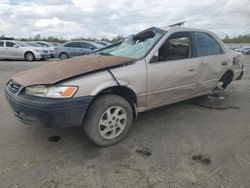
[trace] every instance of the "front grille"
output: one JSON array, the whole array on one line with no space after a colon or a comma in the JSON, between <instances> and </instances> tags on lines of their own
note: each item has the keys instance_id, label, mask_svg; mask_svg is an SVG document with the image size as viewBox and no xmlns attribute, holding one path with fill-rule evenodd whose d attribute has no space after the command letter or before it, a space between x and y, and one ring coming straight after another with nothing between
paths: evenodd
<instances>
[{"instance_id":1,"label":"front grille","mask_svg":"<svg viewBox=\"0 0 250 188\"><path fill-rule=\"evenodd\" d=\"M21 85L17 83L12 80L10 80L7 84L8 89L13 93L16 93L20 90L21 86Z\"/></svg>"}]
</instances>

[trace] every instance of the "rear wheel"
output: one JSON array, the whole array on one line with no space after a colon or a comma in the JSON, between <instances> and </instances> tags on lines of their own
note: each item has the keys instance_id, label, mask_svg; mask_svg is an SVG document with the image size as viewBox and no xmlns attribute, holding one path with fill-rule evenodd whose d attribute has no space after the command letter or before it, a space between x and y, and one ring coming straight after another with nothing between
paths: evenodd
<instances>
[{"instance_id":1,"label":"rear wheel","mask_svg":"<svg viewBox=\"0 0 250 188\"><path fill-rule=\"evenodd\" d=\"M33 53L31 52L26 52L25 55L25 60L28 61L34 61L35 59L35 57Z\"/></svg>"},{"instance_id":2,"label":"rear wheel","mask_svg":"<svg viewBox=\"0 0 250 188\"><path fill-rule=\"evenodd\" d=\"M67 54L63 52L63 53L60 54L59 58L62 60L68 59L69 58L68 54Z\"/></svg>"},{"instance_id":3,"label":"rear wheel","mask_svg":"<svg viewBox=\"0 0 250 188\"><path fill-rule=\"evenodd\" d=\"M132 109L129 103L123 98L119 96L115 95L104 95L94 101L90 107L86 115L84 123L84 129L86 134L89 138L92 141L96 144L100 146L109 146L115 144L121 140L126 136L129 131L131 127L133 118L133 114Z\"/></svg>"}]
</instances>

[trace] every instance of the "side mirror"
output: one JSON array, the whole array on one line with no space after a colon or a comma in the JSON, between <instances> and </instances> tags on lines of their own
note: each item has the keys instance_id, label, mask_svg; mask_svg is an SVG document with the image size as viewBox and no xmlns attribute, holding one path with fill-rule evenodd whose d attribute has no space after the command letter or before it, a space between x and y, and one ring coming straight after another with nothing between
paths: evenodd
<instances>
[{"instance_id":1,"label":"side mirror","mask_svg":"<svg viewBox=\"0 0 250 188\"><path fill-rule=\"evenodd\" d=\"M157 51L153 56L150 61L149 63L154 63L158 62L159 51Z\"/></svg>"},{"instance_id":2,"label":"side mirror","mask_svg":"<svg viewBox=\"0 0 250 188\"><path fill-rule=\"evenodd\" d=\"M151 59L149 63L154 63L158 62L158 56L156 56L154 55Z\"/></svg>"},{"instance_id":3,"label":"side mirror","mask_svg":"<svg viewBox=\"0 0 250 188\"><path fill-rule=\"evenodd\" d=\"M18 46L17 45L13 45L14 48L18 48Z\"/></svg>"}]
</instances>

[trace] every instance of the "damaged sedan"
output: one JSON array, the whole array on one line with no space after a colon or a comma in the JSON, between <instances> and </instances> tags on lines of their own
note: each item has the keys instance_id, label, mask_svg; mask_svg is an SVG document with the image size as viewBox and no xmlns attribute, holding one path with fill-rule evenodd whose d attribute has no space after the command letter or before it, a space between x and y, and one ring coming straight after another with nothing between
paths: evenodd
<instances>
[{"instance_id":1,"label":"damaged sedan","mask_svg":"<svg viewBox=\"0 0 250 188\"><path fill-rule=\"evenodd\" d=\"M50 127L63 127L82 126L89 139L99 146L108 146L116 143L123 139L128 133L134 120L138 113L165 105L199 96L210 94L219 86L225 89L233 80L241 79L244 71L243 55L228 49L216 35L208 31L177 26L172 26L165 29L153 27L128 37L121 42L104 48L89 56L82 56L53 63L19 73L9 80L5 88L5 95L17 118L25 123Z\"/></svg>"}]
</instances>

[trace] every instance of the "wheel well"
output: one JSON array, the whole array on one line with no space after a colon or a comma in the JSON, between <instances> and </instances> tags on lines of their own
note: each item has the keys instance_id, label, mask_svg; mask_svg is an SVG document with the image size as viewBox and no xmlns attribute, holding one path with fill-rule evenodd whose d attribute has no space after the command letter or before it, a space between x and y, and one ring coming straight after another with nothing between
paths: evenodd
<instances>
[{"instance_id":1,"label":"wheel well","mask_svg":"<svg viewBox=\"0 0 250 188\"><path fill-rule=\"evenodd\" d=\"M96 95L92 101L89 106L95 101L95 99L99 98L101 96L109 94L114 94L119 96L123 98L128 101L131 106L131 107L133 111L133 115L136 116L137 114L137 108L136 110L137 103L137 99L136 94L132 90L127 87L123 86L115 86L103 90Z\"/></svg>"},{"instance_id":2,"label":"wheel well","mask_svg":"<svg viewBox=\"0 0 250 188\"><path fill-rule=\"evenodd\" d=\"M219 81L219 82L223 82L222 87L224 90L233 80L234 74L232 70L229 70L225 72Z\"/></svg>"},{"instance_id":3,"label":"wheel well","mask_svg":"<svg viewBox=\"0 0 250 188\"><path fill-rule=\"evenodd\" d=\"M25 57L27 53L32 53L33 55L35 54L31 51L27 51L24 53L24 57Z\"/></svg>"},{"instance_id":4,"label":"wheel well","mask_svg":"<svg viewBox=\"0 0 250 188\"><path fill-rule=\"evenodd\" d=\"M62 53L63 55L63 53L67 55L69 57L68 53L67 53L63 51L64 52L60 52L59 57L60 57Z\"/></svg>"}]
</instances>

